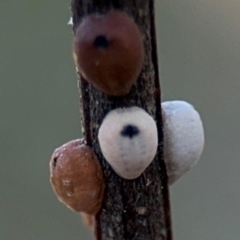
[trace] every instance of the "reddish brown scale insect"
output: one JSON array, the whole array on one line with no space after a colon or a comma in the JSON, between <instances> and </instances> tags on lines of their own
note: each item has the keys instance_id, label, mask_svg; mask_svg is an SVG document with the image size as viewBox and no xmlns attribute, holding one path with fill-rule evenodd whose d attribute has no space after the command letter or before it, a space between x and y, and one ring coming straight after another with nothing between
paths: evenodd
<instances>
[{"instance_id":1,"label":"reddish brown scale insect","mask_svg":"<svg viewBox=\"0 0 240 240\"><path fill-rule=\"evenodd\" d=\"M134 20L121 11L111 11L104 15L93 14L85 18L82 22L76 29L74 43L74 58L79 71L86 80L101 91L109 95L121 96L128 93L140 74L142 68L144 57L143 39L139 29Z\"/></svg>"},{"instance_id":2,"label":"reddish brown scale insect","mask_svg":"<svg viewBox=\"0 0 240 240\"><path fill-rule=\"evenodd\" d=\"M50 161L50 179L54 190L59 200L75 211L82 212L87 214L94 215L100 210L102 202L105 185L104 182L101 167L97 158L90 147L86 146L83 140L78 139L69 142L56 149L53 154Z\"/></svg>"}]
</instances>

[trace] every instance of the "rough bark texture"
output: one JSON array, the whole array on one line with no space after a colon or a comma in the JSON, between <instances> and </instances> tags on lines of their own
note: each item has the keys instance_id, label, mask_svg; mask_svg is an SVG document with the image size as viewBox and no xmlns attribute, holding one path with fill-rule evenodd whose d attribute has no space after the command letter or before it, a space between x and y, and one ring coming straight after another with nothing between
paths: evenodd
<instances>
[{"instance_id":1,"label":"rough bark texture","mask_svg":"<svg viewBox=\"0 0 240 240\"><path fill-rule=\"evenodd\" d=\"M128 95L121 97L112 97L102 93L87 83L82 76L79 76L79 83L82 121L84 132L88 145L92 146L101 163L106 183L106 187L103 205L101 211L96 217L97 228L96 229L96 238L104 240L154 240L171 240L170 215L170 211L166 170L163 158L163 141L160 98L160 89L157 60L157 53L155 37L154 14L154 5L153 0L72 0L71 4L74 30L84 17L91 13L96 12L103 13L111 9L118 9L126 12L135 19L144 37L145 57L144 66L136 84L132 88ZM140 177L134 180L125 180L117 176L105 160L101 152L97 138L98 130L103 119L106 114L113 109L121 107L128 107L130 106L138 106L146 110L157 122L159 142L158 152L153 162Z\"/></svg>"}]
</instances>

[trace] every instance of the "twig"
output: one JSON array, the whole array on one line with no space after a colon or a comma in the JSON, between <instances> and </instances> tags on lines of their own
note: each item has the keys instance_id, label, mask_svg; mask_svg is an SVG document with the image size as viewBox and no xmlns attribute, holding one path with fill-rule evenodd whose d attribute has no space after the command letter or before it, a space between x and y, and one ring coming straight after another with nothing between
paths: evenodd
<instances>
[{"instance_id":1,"label":"twig","mask_svg":"<svg viewBox=\"0 0 240 240\"><path fill-rule=\"evenodd\" d=\"M136 83L132 88L128 95L121 97L112 97L102 93L93 87L79 75L79 82L82 122L84 130L84 134L88 145L92 147L99 159L102 167L106 184L105 194L102 209L95 219L96 223L95 234L97 240L131 240L135 239L142 240L172 240L171 230L170 209L166 168L163 159L163 138L161 112L160 87L158 69L156 39L154 17L154 0L71 0L71 6L73 21L73 30L75 30L84 17L91 13L96 12L103 13L111 9L116 9L124 11L135 19L144 37L145 59L143 69ZM140 177L134 180L125 180L116 175L104 158L101 152L97 138L99 127L105 115L112 109L131 106L138 106L146 110L156 121L158 129L158 135L159 143L157 155L152 163Z\"/></svg>"}]
</instances>

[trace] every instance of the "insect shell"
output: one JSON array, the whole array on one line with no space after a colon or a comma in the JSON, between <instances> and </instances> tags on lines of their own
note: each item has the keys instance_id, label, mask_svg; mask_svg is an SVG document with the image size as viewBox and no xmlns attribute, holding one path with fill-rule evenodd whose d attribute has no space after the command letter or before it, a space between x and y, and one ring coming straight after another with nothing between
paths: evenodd
<instances>
[{"instance_id":1,"label":"insect shell","mask_svg":"<svg viewBox=\"0 0 240 240\"><path fill-rule=\"evenodd\" d=\"M56 149L53 154L50 161L50 178L52 186L59 200L65 204L71 209L79 212L83 212L87 214L94 215L100 210L102 202L105 185L104 182L101 167L96 156L90 148L86 146L83 139L77 139L69 142Z\"/></svg>"},{"instance_id":2,"label":"insect shell","mask_svg":"<svg viewBox=\"0 0 240 240\"><path fill-rule=\"evenodd\" d=\"M128 108L116 109L107 114L100 127L98 137L99 142L103 155L116 173L123 178L128 179L133 179L140 176L153 160L156 154L158 142L157 129L155 122L149 114L139 107L130 107Z\"/></svg>"},{"instance_id":3,"label":"insect shell","mask_svg":"<svg viewBox=\"0 0 240 240\"><path fill-rule=\"evenodd\" d=\"M113 10L103 15L97 14L88 15L76 29L74 41L74 57L76 65L80 73L88 82L101 91L109 95L119 96L127 94L130 90L132 86L136 81L141 71L144 58L144 49L142 36L138 27L132 18L128 17L126 13L114 10Z\"/></svg>"},{"instance_id":4,"label":"insect shell","mask_svg":"<svg viewBox=\"0 0 240 240\"><path fill-rule=\"evenodd\" d=\"M197 111L189 103L182 101L170 101L162 103L162 111L164 134L164 159L166 164L169 180L169 184L172 184L182 176L194 166L195 166L199 159L202 153L204 146L204 131L201 119Z\"/></svg>"}]
</instances>

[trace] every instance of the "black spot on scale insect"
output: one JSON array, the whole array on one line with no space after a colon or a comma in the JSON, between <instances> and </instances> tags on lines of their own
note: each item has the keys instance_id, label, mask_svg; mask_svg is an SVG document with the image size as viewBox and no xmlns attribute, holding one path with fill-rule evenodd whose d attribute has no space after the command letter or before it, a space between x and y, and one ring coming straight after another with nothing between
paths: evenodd
<instances>
[{"instance_id":1,"label":"black spot on scale insect","mask_svg":"<svg viewBox=\"0 0 240 240\"><path fill-rule=\"evenodd\" d=\"M131 124L127 125L125 125L122 130L121 133L122 136L127 137L131 139L137 136L138 134L139 136L140 131L138 127Z\"/></svg>"}]
</instances>

